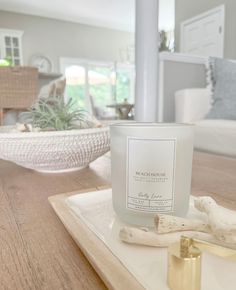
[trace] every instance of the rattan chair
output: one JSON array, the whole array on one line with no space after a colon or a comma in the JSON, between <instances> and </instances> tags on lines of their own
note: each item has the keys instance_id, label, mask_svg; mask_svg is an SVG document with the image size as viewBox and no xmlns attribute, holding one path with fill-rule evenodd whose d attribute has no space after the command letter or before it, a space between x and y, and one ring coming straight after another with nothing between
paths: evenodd
<instances>
[{"instance_id":1,"label":"rattan chair","mask_svg":"<svg viewBox=\"0 0 236 290\"><path fill-rule=\"evenodd\" d=\"M9 109L14 109L19 110L28 109L33 103L37 97L38 89L38 69L31 67L0 67L0 125L4 124L3 123L3 118L4 110Z\"/></svg>"}]
</instances>

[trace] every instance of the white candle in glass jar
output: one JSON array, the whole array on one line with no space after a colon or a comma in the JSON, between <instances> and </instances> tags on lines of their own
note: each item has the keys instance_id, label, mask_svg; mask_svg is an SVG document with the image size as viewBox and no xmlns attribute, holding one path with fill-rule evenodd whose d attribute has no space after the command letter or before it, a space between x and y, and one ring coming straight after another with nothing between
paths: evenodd
<instances>
[{"instance_id":1,"label":"white candle in glass jar","mask_svg":"<svg viewBox=\"0 0 236 290\"><path fill-rule=\"evenodd\" d=\"M192 160L193 150L193 126L185 124L145 123L130 122L126 123L113 124L110 129L111 135L111 162L113 207L120 219L126 222L142 226L153 226L153 218L156 213L162 213L180 216L185 216L188 210L191 187Z\"/></svg>"}]
</instances>

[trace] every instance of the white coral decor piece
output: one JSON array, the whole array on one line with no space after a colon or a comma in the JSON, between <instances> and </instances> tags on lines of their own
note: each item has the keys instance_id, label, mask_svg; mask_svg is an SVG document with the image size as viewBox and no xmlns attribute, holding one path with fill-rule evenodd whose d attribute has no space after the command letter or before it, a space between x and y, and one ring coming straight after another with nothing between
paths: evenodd
<instances>
[{"instance_id":1,"label":"white coral decor piece","mask_svg":"<svg viewBox=\"0 0 236 290\"><path fill-rule=\"evenodd\" d=\"M100 156L106 153L110 148L110 144L109 127L61 131L35 132L12 132L12 127L0 127L0 159L11 161L24 167L44 172L63 172L76 170L86 167L91 162Z\"/></svg>"}]
</instances>

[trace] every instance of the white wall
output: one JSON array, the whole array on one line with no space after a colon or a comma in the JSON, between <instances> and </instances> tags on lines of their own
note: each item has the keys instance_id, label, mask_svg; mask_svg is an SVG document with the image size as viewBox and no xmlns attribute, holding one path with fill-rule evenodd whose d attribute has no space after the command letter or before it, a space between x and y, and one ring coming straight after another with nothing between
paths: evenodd
<instances>
[{"instance_id":1,"label":"white wall","mask_svg":"<svg viewBox=\"0 0 236 290\"><path fill-rule=\"evenodd\" d=\"M174 30L175 24L175 0L159 0L159 30L163 30L168 31Z\"/></svg>"},{"instance_id":2,"label":"white wall","mask_svg":"<svg viewBox=\"0 0 236 290\"><path fill-rule=\"evenodd\" d=\"M175 102L174 95L176 91L188 88L202 88L206 86L205 75L205 68L204 64L198 64L189 62L180 61L176 61L173 57L173 60L168 60L164 61L163 84L163 122L175 122Z\"/></svg>"},{"instance_id":3,"label":"white wall","mask_svg":"<svg viewBox=\"0 0 236 290\"><path fill-rule=\"evenodd\" d=\"M80 24L41 17L8 12L0 10L0 28L17 29L24 31L23 42L23 59L25 65L29 64L29 60L32 55L36 53L40 53L48 57L52 61L54 73L59 71L59 58L64 57L87 58L96 60L113 61L120 61L120 49L124 48L130 45L134 44L134 35L131 33L103 28L99 28L87 25Z\"/></svg>"}]
</instances>

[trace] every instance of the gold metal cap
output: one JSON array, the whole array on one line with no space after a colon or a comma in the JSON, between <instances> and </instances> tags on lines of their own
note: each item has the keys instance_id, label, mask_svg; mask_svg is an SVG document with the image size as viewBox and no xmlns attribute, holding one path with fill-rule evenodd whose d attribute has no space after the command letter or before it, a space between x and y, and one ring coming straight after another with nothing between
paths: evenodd
<instances>
[{"instance_id":1,"label":"gold metal cap","mask_svg":"<svg viewBox=\"0 0 236 290\"><path fill-rule=\"evenodd\" d=\"M173 290L200 290L201 276L201 251L193 246L193 240L189 238L182 237L180 243L176 243L170 246L168 256L168 286Z\"/></svg>"},{"instance_id":2,"label":"gold metal cap","mask_svg":"<svg viewBox=\"0 0 236 290\"><path fill-rule=\"evenodd\" d=\"M236 253L235 249L227 248L216 244L203 241L186 237L181 237L180 242L176 243L169 247L168 254L168 285L171 290L200 290L201 286L201 250L209 252L213 254L224 258L232 261L236 261Z\"/></svg>"}]
</instances>

